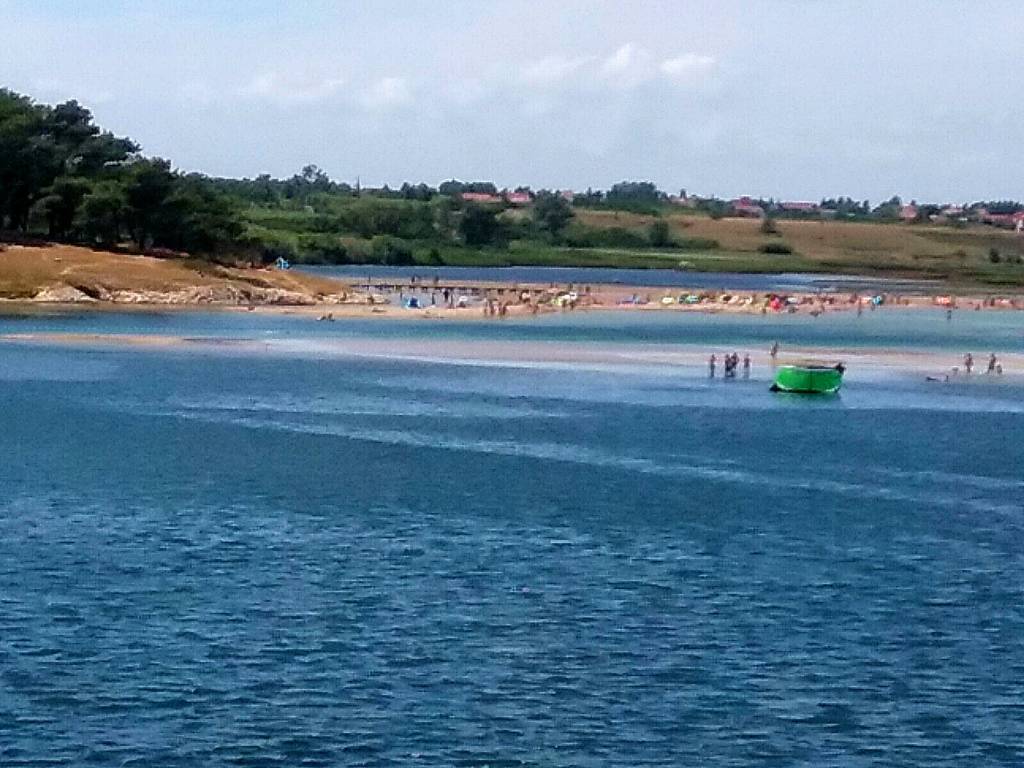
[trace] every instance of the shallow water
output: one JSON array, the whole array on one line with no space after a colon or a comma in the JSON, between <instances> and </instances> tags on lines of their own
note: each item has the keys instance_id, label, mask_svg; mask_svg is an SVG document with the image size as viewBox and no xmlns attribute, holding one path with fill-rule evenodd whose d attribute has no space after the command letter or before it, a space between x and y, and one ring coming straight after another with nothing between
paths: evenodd
<instances>
[{"instance_id":1,"label":"shallow water","mask_svg":"<svg viewBox=\"0 0 1024 768\"><path fill-rule=\"evenodd\" d=\"M663 310L565 312L534 317L482 321L480 310L465 309L465 319L347 318L334 323L320 323L307 314L286 315L257 312L142 312L54 311L38 310L33 314L0 314L0 335L28 333L134 334L237 339L298 339L369 338L382 339L551 341L569 344L602 342L632 345L687 344L765 349L775 340L783 346L946 350L961 353L972 350L977 359L991 350L1001 354L1024 351L1024 311L957 311L949 321L944 310L884 308L858 316L853 312L836 312L814 317L802 313L757 315L719 314Z\"/></svg>"},{"instance_id":2,"label":"shallow water","mask_svg":"<svg viewBox=\"0 0 1024 768\"><path fill-rule=\"evenodd\" d=\"M668 377L660 367L553 369L514 359L501 366L337 357L316 353L314 333L418 335L500 334L510 344L554 332L582 346L676 332L666 320L571 318L539 331L519 325L312 324L307 320L227 315L89 316L3 323L5 333L81 322L109 328L161 328L170 335L258 338L267 332L296 340L287 356L249 350L64 348L54 345L0 347L0 488L0 764L7 765L1016 765L1024 761L1024 475L1024 389L1014 379L936 387L900 377L851 380L839 398L809 399L770 395L764 380L710 383L695 370ZM758 338L760 319L717 319L697 332ZM852 326L834 332L869 347Z\"/></svg>"}]
</instances>

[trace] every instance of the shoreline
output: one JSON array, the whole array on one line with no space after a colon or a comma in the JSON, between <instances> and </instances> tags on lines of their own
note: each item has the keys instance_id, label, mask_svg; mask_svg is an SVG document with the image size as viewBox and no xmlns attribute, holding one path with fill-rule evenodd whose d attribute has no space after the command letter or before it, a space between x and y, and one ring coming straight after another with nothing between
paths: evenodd
<instances>
[{"instance_id":1,"label":"shoreline","mask_svg":"<svg viewBox=\"0 0 1024 768\"><path fill-rule=\"evenodd\" d=\"M952 285L937 285L925 292L908 290L894 284L880 295L846 286L773 289L662 286L641 284L538 282L512 280L497 270L491 279L464 279L435 275L369 278L319 275L299 269L284 270L262 267L231 267L179 259L166 259L97 251L76 246L10 246L0 252L0 297L0 314L14 315L53 312L247 311L309 315L328 320L352 317L494 319L577 311L642 311L756 314L798 313L815 315L840 311L866 312L896 306L903 308L934 307L1012 311L1024 309L1024 288L996 292L979 287L955 292Z\"/></svg>"},{"instance_id":2,"label":"shoreline","mask_svg":"<svg viewBox=\"0 0 1024 768\"><path fill-rule=\"evenodd\" d=\"M508 317L525 318L575 312L674 312L708 314L772 315L797 314L815 316L836 313L885 311L889 309L1024 312L1024 294L879 295L880 303L872 301L873 297L853 292L789 292L785 294L746 291L667 289L647 286L591 286L587 292L536 284L460 281L462 305L453 301L409 307L400 303L410 296L429 297L431 290L415 293L383 286L373 294L357 294L350 284L338 282L339 293L329 301L280 302L180 301L176 293L157 294L148 290L144 297L115 300L66 301L45 298L0 298L0 315L21 316L91 312L153 313L158 312L253 312L264 314L308 316L325 320L342 320L352 318L380 318L486 320L499 321ZM433 289L438 299L443 288Z\"/></svg>"}]
</instances>

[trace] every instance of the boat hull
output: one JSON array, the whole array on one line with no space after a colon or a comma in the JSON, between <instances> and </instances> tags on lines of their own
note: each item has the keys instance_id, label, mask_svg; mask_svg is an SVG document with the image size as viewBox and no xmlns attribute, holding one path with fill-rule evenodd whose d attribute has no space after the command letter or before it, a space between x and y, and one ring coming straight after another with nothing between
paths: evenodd
<instances>
[{"instance_id":1,"label":"boat hull","mask_svg":"<svg viewBox=\"0 0 1024 768\"><path fill-rule=\"evenodd\" d=\"M819 367L783 366L777 370L774 384L772 386L773 391L801 394L832 394L839 391L842 384L843 372L837 367Z\"/></svg>"}]
</instances>

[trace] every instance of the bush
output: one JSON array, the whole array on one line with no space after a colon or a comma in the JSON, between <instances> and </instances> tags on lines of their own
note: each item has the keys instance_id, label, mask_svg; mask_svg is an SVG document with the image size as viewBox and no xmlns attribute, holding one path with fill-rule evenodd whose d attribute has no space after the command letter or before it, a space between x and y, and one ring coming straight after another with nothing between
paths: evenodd
<instances>
[{"instance_id":1,"label":"bush","mask_svg":"<svg viewBox=\"0 0 1024 768\"><path fill-rule=\"evenodd\" d=\"M719 249L720 245L716 239L693 237L689 238L676 239L673 244L675 248L683 250L702 251Z\"/></svg>"},{"instance_id":2,"label":"bush","mask_svg":"<svg viewBox=\"0 0 1024 768\"><path fill-rule=\"evenodd\" d=\"M1002 261L1000 253L998 249L993 247L989 251L989 261L994 264L998 264Z\"/></svg>"},{"instance_id":3,"label":"bush","mask_svg":"<svg viewBox=\"0 0 1024 768\"><path fill-rule=\"evenodd\" d=\"M766 254L785 255L792 254L793 252L792 248L785 243L779 242L765 243L758 248L759 252Z\"/></svg>"},{"instance_id":4,"label":"bush","mask_svg":"<svg viewBox=\"0 0 1024 768\"><path fill-rule=\"evenodd\" d=\"M386 235L379 235L372 238L370 251L373 258L377 263L384 265L410 265L414 263L412 250L408 243L397 238Z\"/></svg>"},{"instance_id":5,"label":"bush","mask_svg":"<svg viewBox=\"0 0 1024 768\"><path fill-rule=\"evenodd\" d=\"M767 235L775 235L779 234L774 218L767 216L763 220L760 227L761 233Z\"/></svg>"},{"instance_id":6,"label":"bush","mask_svg":"<svg viewBox=\"0 0 1024 768\"><path fill-rule=\"evenodd\" d=\"M240 244L253 254L256 260L262 263L273 263L278 257L290 261L295 260L298 254L297 238L293 235L268 229L255 225L250 225L240 239Z\"/></svg>"},{"instance_id":7,"label":"bush","mask_svg":"<svg viewBox=\"0 0 1024 768\"><path fill-rule=\"evenodd\" d=\"M342 244L346 249L350 262L354 264L364 264L373 263L373 259L371 251L371 241L356 237L345 237L340 240Z\"/></svg>"},{"instance_id":8,"label":"bush","mask_svg":"<svg viewBox=\"0 0 1024 768\"><path fill-rule=\"evenodd\" d=\"M336 236L324 235L300 235L297 259L300 263L315 264L340 264L349 263L350 259L348 249Z\"/></svg>"},{"instance_id":9,"label":"bush","mask_svg":"<svg viewBox=\"0 0 1024 768\"><path fill-rule=\"evenodd\" d=\"M674 244L671 235L670 227L667 221L659 218L651 223L648 230L648 240L651 246L657 248L661 248L672 247Z\"/></svg>"},{"instance_id":10,"label":"bush","mask_svg":"<svg viewBox=\"0 0 1024 768\"><path fill-rule=\"evenodd\" d=\"M592 248L596 247L619 248L646 248L650 244L648 238L641 233L622 227L596 228L574 223L565 230L564 240L568 246L574 248Z\"/></svg>"}]
</instances>

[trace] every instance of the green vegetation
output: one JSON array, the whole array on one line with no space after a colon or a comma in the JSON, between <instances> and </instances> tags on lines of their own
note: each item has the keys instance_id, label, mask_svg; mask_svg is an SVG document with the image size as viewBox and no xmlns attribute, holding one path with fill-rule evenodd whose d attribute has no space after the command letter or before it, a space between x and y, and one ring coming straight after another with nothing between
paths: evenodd
<instances>
[{"instance_id":1,"label":"green vegetation","mask_svg":"<svg viewBox=\"0 0 1024 768\"><path fill-rule=\"evenodd\" d=\"M759 252L769 254L789 254L793 253L792 248L788 245L782 242L769 242L758 247Z\"/></svg>"},{"instance_id":2,"label":"green vegetation","mask_svg":"<svg viewBox=\"0 0 1024 768\"><path fill-rule=\"evenodd\" d=\"M524 188L500 191L493 182L448 180L435 187L423 183L368 189L334 180L313 164L289 178L224 179L177 172L166 159L144 157L135 142L100 130L89 111L74 101L50 107L0 88L0 236L10 239L34 239L168 255L185 254L208 261L269 263L279 258L306 264L534 265L669 268L742 272L811 271L894 274L1003 285L1024 283L1024 238L1011 230L1024 206L1014 201L981 202L962 207L904 203L896 196L876 206L847 197L829 198L815 204L744 198L732 201L667 194L648 181L621 181L608 189L571 194Z\"/></svg>"}]
</instances>

